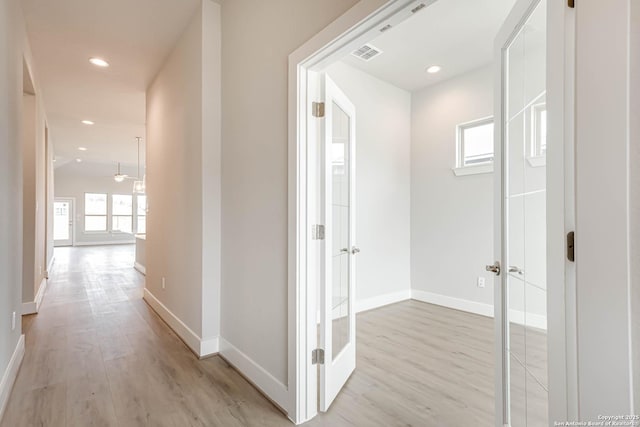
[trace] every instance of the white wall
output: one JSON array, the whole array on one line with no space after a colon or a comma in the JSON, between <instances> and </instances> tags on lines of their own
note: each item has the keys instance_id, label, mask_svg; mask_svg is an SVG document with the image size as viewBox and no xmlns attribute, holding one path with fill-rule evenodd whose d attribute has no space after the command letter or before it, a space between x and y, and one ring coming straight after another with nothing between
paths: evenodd
<instances>
[{"instance_id":1,"label":"white wall","mask_svg":"<svg viewBox=\"0 0 640 427\"><path fill-rule=\"evenodd\" d=\"M352 6L357 0L283 0L276 2L260 2L249 0L225 0L223 4L223 145L222 150L224 161L222 166L223 192L223 242L222 335L243 357L282 385L287 385L288 280L287 259L287 207L288 183L287 179L288 55Z\"/></svg>"},{"instance_id":2,"label":"white wall","mask_svg":"<svg viewBox=\"0 0 640 427\"><path fill-rule=\"evenodd\" d=\"M22 306L22 218L23 214L22 193L22 110L23 82L22 78L23 54L29 58L24 23L18 0L1 0L0 5L0 237L0 306L0 418L4 410L22 356L23 346L20 317ZM17 326L12 330L12 315L16 316Z\"/></svg>"},{"instance_id":3,"label":"white wall","mask_svg":"<svg viewBox=\"0 0 640 427\"><path fill-rule=\"evenodd\" d=\"M108 193L108 213L110 213L112 204L111 196L115 194L132 195L133 180L126 180L120 184L114 181L113 176L116 172L116 165L93 164L85 162L79 165L74 162L55 168L55 197L73 198L75 203L74 208L75 213L73 230L74 234L74 245L110 244L121 243L133 243L135 239L131 233L111 232L111 222L108 221L106 232L84 232L84 201L85 193ZM123 167L121 172L135 177L136 167ZM87 172L88 168L92 172ZM134 217L133 224L136 223Z\"/></svg>"},{"instance_id":4,"label":"white wall","mask_svg":"<svg viewBox=\"0 0 640 427\"><path fill-rule=\"evenodd\" d=\"M362 252L357 256L356 271L356 309L371 308L378 302L391 301L399 297L408 298L411 286L410 279L410 156L411 134L411 94L339 61L324 70L356 106L356 242Z\"/></svg>"},{"instance_id":5,"label":"white wall","mask_svg":"<svg viewBox=\"0 0 640 427\"><path fill-rule=\"evenodd\" d=\"M631 126L630 140L636 142L630 145L630 159L640 159L640 144L636 143L640 137L640 2L630 2L631 17L630 21L631 25L631 69L630 112ZM634 409L636 413L640 413L640 262L631 262L631 278L632 282L631 295L632 321L633 356L634 390ZM631 236L631 260L640 260L640 165L636 162L631 162L630 180L631 202L630 218Z\"/></svg>"},{"instance_id":6,"label":"white wall","mask_svg":"<svg viewBox=\"0 0 640 427\"><path fill-rule=\"evenodd\" d=\"M633 407L633 394L640 391L633 388L632 359L632 311L638 308L630 304L638 285L631 274L637 274L637 234L633 232L639 217L630 215L637 212L637 192L630 184L630 179L637 179L635 168L637 157L630 157L630 153L636 154L637 139L630 140L637 130L637 117L630 114L637 106L635 95L631 95L633 104L631 112L629 98L636 86L637 74L630 76L630 69L637 71L630 61L631 46L636 47L636 37L630 38L631 24L634 29L638 22L629 19L631 0L614 0L604 3L595 1L578 3L576 9L576 250L579 401L581 420L593 420L603 414L630 414L640 409ZM608 65L605 76L593 67L594 63Z\"/></svg>"},{"instance_id":7,"label":"white wall","mask_svg":"<svg viewBox=\"0 0 640 427\"><path fill-rule=\"evenodd\" d=\"M147 184L148 204L146 286L145 298L176 331L194 351L201 356L218 351L220 292L220 85L220 6L208 0L204 1L147 91ZM165 277L166 288L161 287Z\"/></svg>"},{"instance_id":8,"label":"white wall","mask_svg":"<svg viewBox=\"0 0 640 427\"><path fill-rule=\"evenodd\" d=\"M493 306L493 280L483 267L493 261L493 174L454 176L452 169L456 163L456 125L493 115L493 73L491 67L486 67L446 81L440 84L412 93L411 195L411 280L413 289ZM478 276L486 277L486 287L479 289L476 285Z\"/></svg>"}]
</instances>

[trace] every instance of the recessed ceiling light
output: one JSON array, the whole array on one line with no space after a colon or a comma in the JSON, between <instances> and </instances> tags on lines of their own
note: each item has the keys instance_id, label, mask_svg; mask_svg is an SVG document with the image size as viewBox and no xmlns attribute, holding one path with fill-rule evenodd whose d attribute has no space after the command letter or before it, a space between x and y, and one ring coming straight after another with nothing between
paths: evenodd
<instances>
[{"instance_id":1,"label":"recessed ceiling light","mask_svg":"<svg viewBox=\"0 0 640 427\"><path fill-rule=\"evenodd\" d=\"M93 57L89 59L89 62L94 65L99 67L103 67L104 68L109 66L109 63L103 59L95 57Z\"/></svg>"},{"instance_id":2,"label":"recessed ceiling light","mask_svg":"<svg viewBox=\"0 0 640 427\"><path fill-rule=\"evenodd\" d=\"M437 65L433 65L429 67L425 70L429 73L432 74L438 73L441 69L441 67Z\"/></svg>"},{"instance_id":3,"label":"recessed ceiling light","mask_svg":"<svg viewBox=\"0 0 640 427\"><path fill-rule=\"evenodd\" d=\"M81 158L77 158L74 160L78 163L81 163L82 161L82 159Z\"/></svg>"},{"instance_id":4,"label":"recessed ceiling light","mask_svg":"<svg viewBox=\"0 0 640 427\"><path fill-rule=\"evenodd\" d=\"M85 147L78 147L78 150L81 151L87 151L87 148Z\"/></svg>"},{"instance_id":5,"label":"recessed ceiling light","mask_svg":"<svg viewBox=\"0 0 640 427\"><path fill-rule=\"evenodd\" d=\"M82 123L86 125L93 125L94 123L93 121L87 120L82 120Z\"/></svg>"}]
</instances>

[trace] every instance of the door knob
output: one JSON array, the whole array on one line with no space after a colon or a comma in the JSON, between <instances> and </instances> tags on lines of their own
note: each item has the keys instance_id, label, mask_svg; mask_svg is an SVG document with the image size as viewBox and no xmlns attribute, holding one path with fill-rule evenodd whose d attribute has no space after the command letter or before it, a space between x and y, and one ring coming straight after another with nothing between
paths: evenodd
<instances>
[{"instance_id":1,"label":"door knob","mask_svg":"<svg viewBox=\"0 0 640 427\"><path fill-rule=\"evenodd\" d=\"M499 276L501 271L501 269L499 261L497 261L492 265L487 265L486 267L486 271L494 273L497 276Z\"/></svg>"},{"instance_id":2,"label":"door knob","mask_svg":"<svg viewBox=\"0 0 640 427\"><path fill-rule=\"evenodd\" d=\"M355 254L353 255L360 253L360 249L356 247L353 247L352 250L352 254Z\"/></svg>"}]
</instances>

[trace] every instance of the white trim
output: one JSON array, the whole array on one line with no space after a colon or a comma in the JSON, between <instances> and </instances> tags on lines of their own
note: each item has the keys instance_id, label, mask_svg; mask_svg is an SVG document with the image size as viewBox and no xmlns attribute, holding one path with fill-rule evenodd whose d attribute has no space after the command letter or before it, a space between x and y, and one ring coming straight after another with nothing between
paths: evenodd
<instances>
[{"instance_id":1,"label":"white trim","mask_svg":"<svg viewBox=\"0 0 640 427\"><path fill-rule=\"evenodd\" d=\"M453 297L414 289L411 291L412 299L445 307L489 317L494 317L494 309L493 305Z\"/></svg>"},{"instance_id":2,"label":"white trim","mask_svg":"<svg viewBox=\"0 0 640 427\"><path fill-rule=\"evenodd\" d=\"M266 396L282 409L286 411L289 401L289 392L287 386L274 377L265 369L233 345L221 337L220 340L220 355Z\"/></svg>"},{"instance_id":3,"label":"white trim","mask_svg":"<svg viewBox=\"0 0 640 427\"><path fill-rule=\"evenodd\" d=\"M25 353L25 336L21 335L16 345L16 347L0 382L0 421L2 420L9 398Z\"/></svg>"},{"instance_id":4,"label":"white trim","mask_svg":"<svg viewBox=\"0 0 640 427\"><path fill-rule=\"evenodd\" d=\"M135 239L133 240L111 241L102 241L80 242L76 242L74 246L93 246L114 245L135 244Z\"/></svg>"},{"instance_id":5,"label":"white trim","mask_svg":"<svg viewBox=\"0 0 640 427\"><path fill-rule=\"evenodd\" d=\"M491 163L482 164L478 165L468 166L452 168L452 170L455 176L464 176L482 174L490 174L494 172L494 166L493 162Z\"/></svg>"},{"instance_id":6,"label":"white trim","mask_svg":"<svg viewBox=\"0 0 640 427\"><path fill-rule=\"evenodd\" d=\"M411 293L413 299L419 301L480 315L487 317L494 318L494 306L489 304L463 299L453 297L414 289ZM526 326L543 330L547 330L547 320L545 316L530 313L526 313ZM517 324L525 325L525 313L522 311L510 309L509 314L510 321Z\"/></svg>"},{"instance_id":7,"label":"white trim","mask_svg":"<svg viewBox=\"0 0 640 427\"><path fill-rule=\"evenodd\" d=\"M173 313L145 287L143 298L148 304L167 324L181 339L197 356L201 358L213 355L219 352L219 337L203 340Z\"/></svg>"},{"instance_id":8,"label":"white trim","mask_svg":"<svg viewBox=\"0 0 640 427\"><path fill-rule=\"evenodd\" d=\"M388 305L408 300L412 298L412 291L409 289L403 291L385 294L361 300L355 300L355 308L357 314L365 311L376 309Z\"/></svg>"},{"instance_id":9,"label":"white trim","mask_svg":"<svg viewBox=\"0 0 640 427\"><path fill-rule=\"evenodd\" d=\"M47 287L47 279L43 278L41 282L37 293L34 301L30 302L24 302L22 305L22 315L29 315L38 313Z\"/></svg>"},{"instance_id":10,"label":"white trim","mask_svg":"<svg viewBox=\"0 0 640 427\"><path fill-rule=\"evenodd\" d=\"M137 261L135 261L134 264L134 269L146 276L146 270L145 266L141 264Z\"/></svg>"}]
</instances>

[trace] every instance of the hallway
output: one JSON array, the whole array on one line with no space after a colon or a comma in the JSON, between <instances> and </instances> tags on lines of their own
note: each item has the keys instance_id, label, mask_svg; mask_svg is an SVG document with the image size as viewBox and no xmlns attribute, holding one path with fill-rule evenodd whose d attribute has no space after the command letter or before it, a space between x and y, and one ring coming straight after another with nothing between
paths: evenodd
<instances>
[{"instance_id":1,"label":"hallway","mask_svg":"<svg viewBox=\"0 0 640 427\"><path fill-rule=\"evenodd\" d=\"M57 248L55 264L40 313L23 319L26 338L26 354L1 427L49 426L261 426L290 425L289 421L267 400L219 357L199 361L176 336L142 300L144 277L132 268L134 247L128 246Z\"/></svg>"}]
</instances>

